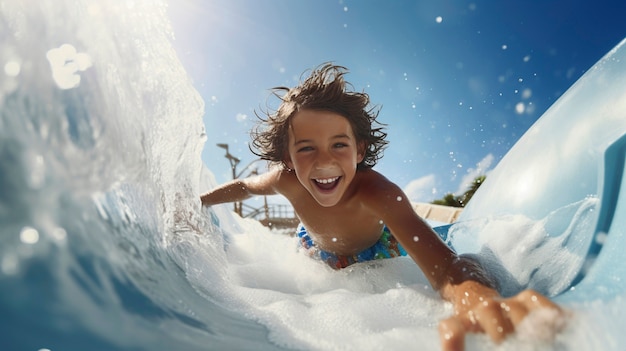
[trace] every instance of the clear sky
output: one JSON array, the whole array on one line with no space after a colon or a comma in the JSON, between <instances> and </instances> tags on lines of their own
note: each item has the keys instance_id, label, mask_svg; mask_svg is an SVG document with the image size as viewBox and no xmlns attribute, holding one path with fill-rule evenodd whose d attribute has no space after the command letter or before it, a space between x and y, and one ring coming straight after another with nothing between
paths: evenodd
<instances>
[{"instance_id":1,"label":"clear sky","mask_svg":"<svg viewBox=\"0 0 626 351\"><path fill-rule=\"evenodd\" d=\"M206 105L204 118L208 138L202 158L220 183L231 179L231 171L223 150L215 143L228 143L231 153L241 159L239 171L256 157L248 150L249 131L256 123L255 112L266 107L270 87L296 84L303 71L329 60L350 69L347 78L356 89L368 92L373 103L382 107L378 120L386 124L390 144L376 169L403 188L413 201L429 201L443 197L447 193L462 193L473 178L492 169L528 128L588 69L626 36L626 0L577 1L547 0L507 1L485 0L468 1L454 0L377 1L371 0L179 0L170 4L169 11L173 24L175 48Z\"/></svg>"}]
</instances>

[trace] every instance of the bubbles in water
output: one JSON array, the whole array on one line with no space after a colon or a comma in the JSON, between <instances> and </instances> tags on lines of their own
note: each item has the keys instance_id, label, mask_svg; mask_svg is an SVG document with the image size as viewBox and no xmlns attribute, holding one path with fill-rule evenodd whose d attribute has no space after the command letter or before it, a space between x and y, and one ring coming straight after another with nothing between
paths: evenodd
<instances>
[{"instance_id":1,"label":"bubbles in water","mask_svg":"<svg viewBox=\"0 0 626 351\"><path fill-rule=\"evenodd\" d=\"M554 335L564 328L567 320L558 310L547 308L542 308L531 311L527 316L518 326L517 331L518 338L522 340L530 340L541 341L552 340L554 339Z\"/></svg>"},{"instance_id":2,"label":"bubbles in water","mask_svg":"<svg viewBox=\"0 0 626 351\"><path fill-rule=\"evenodd\" d=\"M44 160L43 156L36 154L38 155L29 155L32 157L27 157L27 164L30 172L27 180L29 186L34 189L39 189L43 185L45 178L45 167Z\"/></svg>"},{"instance_id":3,"label":"bubbles in water","mask_svg":"<svg viewBox=\"0 0 626 351\"><path fill-rule=\"evenodd\" d=\"M18 269L18 259L16 254L11 252L7 253L5 253L0 263L0 268L5 275L13 275L17 273Z\"/></svg>"},{"instance_id":4,"label":"bubbles in water","mask_svg":"<svg viewBox=\"0 0 626 351\"><path fill-rule=\"evenodd\" d=\"M10 77L15 77L20 74L21 67L20 63L16 61L10 61L5 64L4 69L5 74Z\"/></svg>"},{"instance_id":5,"label":"bubbles in water","mask_svg":"<svg viewBox=\"0 0 626 351\"><path fill-rule=\"evenodd\" d=\"M37 230L31 227L25 226L20 232L20 239L23 243L28 244L34 244L38 242L39 240L39 234Z\"/></svg>"},{"instance_id":6,"label":"bubbles in water","mask_svg":"<svg viewBox=\"0 0 626 351\"><path fill-rule=\"evenodd\" d=\"M85 53L78 53L74 46L67 44L62 44L59 48L55 48L48 51L46 55L51 67L53 79L59 88L64 89L70 89L78 86L81 79L77 73L91 67L92 63L90 56Z\"/></svg>"},{"instance_id":7,"label":"bubbles in water","mask_svg":"<svg viewBox=\"0 0 626 351\"><path fill-rule=\"evenodd\" d=\"M67 233L65 229L60 227L58 227L54 229L51 234L53 239L54 239L58 241L62 241L66 239L67 235Z\"/></svg>"}]
</instances>

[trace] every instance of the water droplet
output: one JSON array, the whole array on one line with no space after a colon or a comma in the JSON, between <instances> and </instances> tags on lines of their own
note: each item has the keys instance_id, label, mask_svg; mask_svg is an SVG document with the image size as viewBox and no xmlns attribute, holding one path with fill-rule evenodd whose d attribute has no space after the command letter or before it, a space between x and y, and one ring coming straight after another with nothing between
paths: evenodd
<instances>
[{"instance_id":1,"label":"water droplet","mask_svg":"<svg viewBox=\"0 0 626 351\"><path fill-rule=\"evenodd\" d=\"M419 237L418 236L414 236L413 239L414 242L418 242L419 241Z\"/></svg>"},{"instance_id":2,"label":"water droplet","mask_svg":"<svg viewBox=\"0 0 626 351\"><path fill-rule=\"evenodd\" d=\"M44 159L41 155L29 155L27 162L30 169L30 173L27 179L29 186L34 189L39 189L43 184L45 180L45 173L46 169Z\"/></svg>"},{"instance_id":3,"label":"water droplet","mask_svg":"<svg viewBox=\"0 0 626 351\"><path fill-rule=\"evenodd\" d=\"M59 88L64 89L70 89L79 85L81 79L78 73L87 69L92 66L92 61L89 55L85 53L79 53L74 46L68 44L64 44L57 48L53 48L46 53L46 57L50 64L52 71L52 77Z\"/></svg>"},{"instance_id":4,"label":"water droplet","mask_svg":"<svg viewBox=\"0 0 626 351\"><path fill-rule=\"evenodd\" d=\"M28 244L34 244L38 242L39 240L39 234L37 230L31 227L25 226L20 232L20 239L23 243Z\"/></svg>"},{"instance_id":5,"label":"water droplet","mask_svg":"<svg viewBox=\"0 0 626 351\"><path fill-rule=\"evenodd\" d=\"M14 61L10 61L5 64L4 69L5 74L10 77L14 77L18 76L21 70L21 66L19 62Z\"/></svg>"},{"instance_id":6,"label":"water droplet","mask_svg":"<svg viewBox=\"0 0 626 351\"><path fill-rule=\"evenodd\" d=\"M2 258L1 262L0 263L0 268L5 275L13 275L17 274L18 270L18 259L16 254L12 253L6 253Z\"/></svg>"},{"instance_id":7,"label":"water droplet","mask_svg":"<svg viewBox=\"0 0 626 351\"><path fill-rule=\"evenodd\" d=\"M58 241L62 241L66 239L67 235L67 233L65 229L60 227L56 227L51 233L53 238Z\"/></svg>"}]
</instances>

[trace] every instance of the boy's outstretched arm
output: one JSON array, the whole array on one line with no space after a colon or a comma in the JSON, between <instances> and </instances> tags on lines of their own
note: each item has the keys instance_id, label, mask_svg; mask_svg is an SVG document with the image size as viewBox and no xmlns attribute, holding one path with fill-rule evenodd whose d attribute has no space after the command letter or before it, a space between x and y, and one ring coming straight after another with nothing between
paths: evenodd
<instances>
[{"instance_id":1,"label":"boy's outstretched arm","mask_svg":"<svg viewBox=\"0 0 626 351\"><path fill-rule=\"evenodd\" d=\"M281 170L271 170L268 172L260 175L242 179L236 179L218 186L215 188L201 195L200 198L203 206L209 206L222 203L241 201L248 199L253 195L269 195L276 194L275 185L280 175Z\"/></svg>"},{"instance_id":2,"label":"boy's outstretched arm","mask_svg":"<svg viewBox=\"0 0 626 351\"><path fill-rule=\"evenodd\" d=\"M561 312L560 308L542 295L531 290L526 290L511 298L502 298L498 292L495 282L481 264L470 255L458 255L445 244L426 222L418 216L404 193L394 183L379 181L376 185L367 191L369 199L366 200L371 206L376 214L380 215L393 234L421 269L433 287L438 290L443 298L453 304L455 312L453 316L441 322L439 328L442 347L445 351L464 350L464 335L469 332L486 333L497 343L516 330L521 321L532 311L543 308L549 308Z\"/></svg>"}]
</instances>

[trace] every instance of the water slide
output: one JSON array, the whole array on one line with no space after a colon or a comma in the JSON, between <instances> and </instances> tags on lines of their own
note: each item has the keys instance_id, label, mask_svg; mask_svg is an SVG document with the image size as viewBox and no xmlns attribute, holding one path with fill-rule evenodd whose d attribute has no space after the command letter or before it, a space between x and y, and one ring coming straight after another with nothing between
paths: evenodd
<instances>
[{"instance_id":1,"label":"water slide","mask_svg":"<svg viewBox=\"0 0 626 351\"><path fill-rule=\"evenodd\" d=\"M0 350L162 350L253 349L257 350L324 349L440 349L435 323L452 313L408 257L361 265L337 272L295 251L292 238L271 232L256 222L234 217L231 205L200 209L198 193L216 185L210 169L203 169L199 155L204 146L203 103L172 48L164 1L143 1L41 0L37 6L19 0L0 1L0 57L4 69L0 83ZM502 350L621 350L626 342L623 326L626 321L626 266L622 263L626 223L624 172L626 140L626 45L622 42L591 68L537 122L504 157L453 225L437 228L459 252L477 252L497 273L508 295L528 286L546 293L572 313L567 328L552 342L535 344L537 327L500 345ZM482 350L493 346L483 335L468 336L468 350Z\"/></svg>"}]
</instances>

